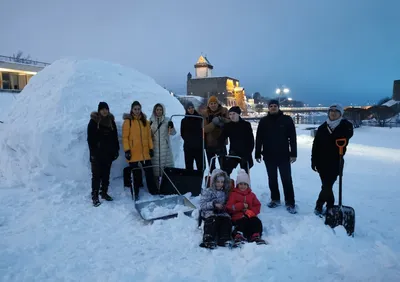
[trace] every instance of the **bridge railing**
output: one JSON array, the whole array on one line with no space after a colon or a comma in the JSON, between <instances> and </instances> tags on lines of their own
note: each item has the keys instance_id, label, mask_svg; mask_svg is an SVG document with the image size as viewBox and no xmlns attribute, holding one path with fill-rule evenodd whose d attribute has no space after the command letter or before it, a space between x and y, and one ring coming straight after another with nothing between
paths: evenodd
<instances>
[{"instance_id":1,"label":"bridge railing","mask_svg":"<svg viewBox=\"0 0 400 282\"><path fill-rule=\"evenodd\" d=\"M19 58L4 56L0 55L0 62L8 62L22 64L28 65L32 66L43 67L43 68L51 64L43 62L42 62L29 59Z\"/></svg>"},{"instance_id":2,"label":"bridge railing","mask_svg":"<svg viewBox=\"0 0 400 282\"><path fill-rule=\"evenodd\" d=\"M280 110L285 111L328 111L329 107L280 107Z\"/></svg>"}]
</instances>

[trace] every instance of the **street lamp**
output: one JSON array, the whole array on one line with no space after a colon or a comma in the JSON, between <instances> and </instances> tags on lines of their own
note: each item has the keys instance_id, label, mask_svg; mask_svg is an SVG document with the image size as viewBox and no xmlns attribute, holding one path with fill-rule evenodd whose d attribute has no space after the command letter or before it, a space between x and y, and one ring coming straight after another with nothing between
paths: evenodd
<instances>
[{"instance_id":1,"label":"street lamp","mask_svg":"<svg viewBox=\"0 0 400 282\"><path fill-rule=\"evenodd\" d=\"M276 90L276 94L279 95L278 101L279 101L280 104L280 99L282 95L287 94L290 92L289 88L283 87L278 88Z\"/></svg>"}]
</instances>

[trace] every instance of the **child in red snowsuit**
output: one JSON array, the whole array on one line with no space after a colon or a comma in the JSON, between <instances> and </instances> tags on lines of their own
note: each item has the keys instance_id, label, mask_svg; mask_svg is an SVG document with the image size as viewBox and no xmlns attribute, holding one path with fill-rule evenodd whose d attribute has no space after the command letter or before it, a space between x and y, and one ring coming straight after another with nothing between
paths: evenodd
<instances>
[{"instance_id":1,"label":"child in red snowsuit","mask_svg":"<svg viewBox=\"0 0 400 282\"><path fill-rule=\"evenodd\" d=\"M237 185L230 194L226 206L228 212L232 218L232 222L235 227L233 235L235 243L247 241L250 242L255 242L258 244L263 244L266 242L261 239L262 231L262 222L257 216L260 212L261 204L254 193L252 191L249 185L250 181L249 176L242 168L238 173L236 181Z\"/></svg>"}]
</instances>

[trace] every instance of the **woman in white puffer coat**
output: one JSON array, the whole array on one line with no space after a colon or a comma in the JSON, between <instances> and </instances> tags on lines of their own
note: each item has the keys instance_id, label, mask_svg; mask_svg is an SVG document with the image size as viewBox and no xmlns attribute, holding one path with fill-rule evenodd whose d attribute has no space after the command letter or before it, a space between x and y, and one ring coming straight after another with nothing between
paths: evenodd
<instances>
[{"instance_id":1,"label":"woman in white puffer coat","mask_svg":"<svg viewBox=\"0 0 400 282\"><path fill-rule=\"evenodd\" d=\"M165 116L165 105L158 103L154 107L150 120L152 136L154 151L154 155L152 158L152 160L154 175L157 179L157 183L159 183L159 177L162 176L162 169L165 167L174 167L174 161L170 141L170 135L175 135L176 131L172 122L169 118Z\"/></svg>"}]
</instances>

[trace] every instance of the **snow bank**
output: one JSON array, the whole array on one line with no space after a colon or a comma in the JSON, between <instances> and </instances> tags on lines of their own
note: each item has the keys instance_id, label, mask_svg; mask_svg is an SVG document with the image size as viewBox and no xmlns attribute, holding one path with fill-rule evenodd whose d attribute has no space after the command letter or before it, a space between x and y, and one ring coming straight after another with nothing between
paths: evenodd
<instances>
[{"instance_id":1,"label":"snow bank","mask_svg":"<svg viewBox=\"0 0 400 282\"><path fill-rule=\"evenodd\" d=\"M158 102L163 103L166 107L167 115L184 113L183 106L164 89L151 78L135 70L119 65L97 60L62 59L55 62L36 75L19 95L17 100L10 109L8 116L4 118L0 139L0 180L3 185L23 185L40 176L46 175L60 179L74 178L76 180L88 180L90 176L89 155L86 138L87 125L92 111L96 111L99 101L105 101L109 104L110 110L115 116L118 129L121 137L122 116L124 112L129 112L131 104L134 100L138 100L142 104L143 110L149 118L154 104ZM114 162L112 176L121 176L122 169L126 164L121 147L120 159ZM180 136L176 136L172 140L174 153L180 151L176 149L181 146ZM181 123L174 119L178 131Z\"/></svg>"},{"instance_id":2,"label":"snow bank","mask_svg":"<svg viewBox=\"0 0 400 282\"><path fill-rule=\"evenodd\" d=\"M18 94L4 92L0 92L0 122L3 122L11 106L17 98Z\"/></svg>"}]
</instances>

